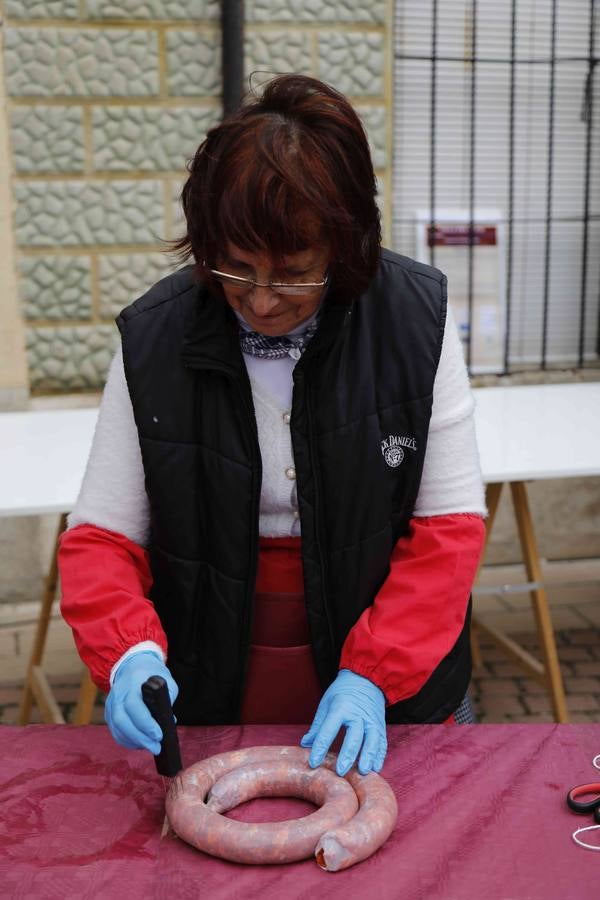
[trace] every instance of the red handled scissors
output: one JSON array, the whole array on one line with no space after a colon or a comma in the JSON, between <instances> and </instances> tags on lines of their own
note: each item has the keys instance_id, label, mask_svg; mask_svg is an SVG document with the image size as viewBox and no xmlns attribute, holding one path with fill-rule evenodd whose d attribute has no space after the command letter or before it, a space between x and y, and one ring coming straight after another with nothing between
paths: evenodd
<instances>
[{"instance_id":1,"label":"red handled scissors","mask_svg":"<svg viewBox=\"0 0 600 900\"><path fill-rule=\"evenodd\" d=\"M571 789L567 795L567 803L570 809L575 812L581 814L593 813L593 818L596 823L600 824L600 782L579 785Z\"/></svg>"}]
</instances>

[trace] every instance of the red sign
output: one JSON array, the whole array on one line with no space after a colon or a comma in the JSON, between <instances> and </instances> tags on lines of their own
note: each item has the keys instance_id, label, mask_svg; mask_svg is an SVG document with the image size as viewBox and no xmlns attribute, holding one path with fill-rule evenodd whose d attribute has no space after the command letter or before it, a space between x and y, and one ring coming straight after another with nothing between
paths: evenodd
<instances>
[{"instance_id":1,"label":"red sign","mask_svg":"<svg viewBox=\"0 0 600 900\"><path fill-rule=\"evenodd\" d=\"M495 246L497 242L496 226L473 224L473 228L467 223L428 226L427 230L428 246L459 246L480 245Z\"/></svg>"}]
</instances>

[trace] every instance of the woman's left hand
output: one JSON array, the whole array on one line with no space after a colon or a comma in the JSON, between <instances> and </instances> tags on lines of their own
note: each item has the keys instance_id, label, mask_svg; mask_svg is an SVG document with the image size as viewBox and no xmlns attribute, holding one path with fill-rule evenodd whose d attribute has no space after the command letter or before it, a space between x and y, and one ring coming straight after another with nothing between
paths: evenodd
<instances>
[{"instance_id":1,"label":"woman's left hand","mask_svg":"<svg viewBox=\"0 0 600 900\"><path fill-rule=\"evenodd\" d=\"M343 668L322 697L311 727L301 740L301 745L305 747L312 746L309 763L313 769L322 763L340 728L345 725L346 732L336 765L337 775L344 776L353 765L360 751L358 769L361 774L366 774L371 770L379 772L383 765L387 750L385 711L385 696L379 687L368 679Z\"/></svg>"}]
</instances>

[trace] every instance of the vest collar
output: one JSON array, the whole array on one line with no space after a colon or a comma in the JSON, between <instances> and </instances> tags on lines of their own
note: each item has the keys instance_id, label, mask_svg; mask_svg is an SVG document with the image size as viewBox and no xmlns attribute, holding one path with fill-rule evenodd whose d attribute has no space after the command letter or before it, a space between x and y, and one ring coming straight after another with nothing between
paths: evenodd
<instances>
[{"instance_id":1,"label":"vest collar","mask_svg":"<svg viewBox=\"0 0 600 900\"><path fill-rule=\"evenodd\" d=\"M240 378L245 368L239 344L239 325L233 312L225 301L221 298L210 294L204 286L200 285L196 302L193 306L189 321L185 325L182 349L182 360L186 367L196 369L209 369L221 371L233 378Z\"/></svg>"},{"instance_id":2,"label":"vest collar","mask_svg":"<svg viewBox=\"0 0 600 900\"><path fill-rule=\"evenodd\" d=\"M232 378L240 378L245 372L245 365L239 343L239 321L224 299L210 294L205 286L199 285L197 301L193 306L189 321L185 324L182 348L182 359L184 366L194 369L208 369L220 371ZM352 307L338 303L327 303L329 287L322 304L318 330L295 368L304 368L306 364L315 354L328 348L349 325Z\"/></svg>"}]
</instances>

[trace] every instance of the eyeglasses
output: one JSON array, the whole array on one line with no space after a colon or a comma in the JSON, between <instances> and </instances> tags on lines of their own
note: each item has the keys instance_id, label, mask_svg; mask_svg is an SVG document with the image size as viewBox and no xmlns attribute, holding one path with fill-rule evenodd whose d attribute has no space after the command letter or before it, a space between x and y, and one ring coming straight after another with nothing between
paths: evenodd
<instances>
[{"instance_id":1,"label":"eyeglasses","mask_svg":"<svg viewBox=\"0 0 600 900\"><path fill-rule=\"evenodd\" d=\"M250 290L256 287L266 287L271 289L275 293L283 295L291 296L315 293L326 285L328 281L328 274L322 281L307 283L279 283L275 282L261 283L250 279L237 276L217 270L208 268L208 270L219 282L235 287Z\"/></svg>"}]
</instances>

